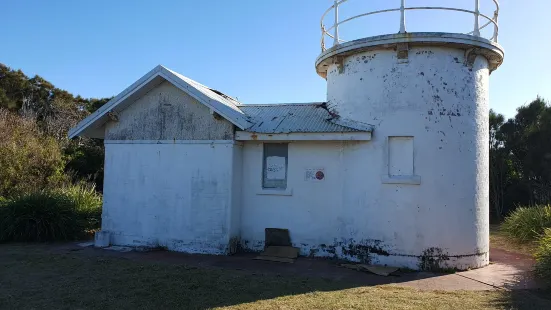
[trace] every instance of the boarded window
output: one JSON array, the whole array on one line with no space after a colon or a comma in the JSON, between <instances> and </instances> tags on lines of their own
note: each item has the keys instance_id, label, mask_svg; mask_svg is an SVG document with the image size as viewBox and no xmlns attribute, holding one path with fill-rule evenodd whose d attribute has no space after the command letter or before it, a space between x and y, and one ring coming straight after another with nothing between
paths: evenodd
<instances>
[{"instance_id":1,"label":"boarded window","mask_svg":"<svg viewBox=\"0 0 551 310\"><path fill-rule=\"evenodd\" d=\"M265 143L263 153L263 188L286 189L287 185L288 148L288 144L284 143Z\"/></svg>"},{"instance_id":2,"label":"boarded window","mask_svg":"<svg viewBox=\"0 0 551 310\"><path fill-rule=\"evenodd\" d=\"M413 137L403 136L396 136L388 138L388 167L389 169L388 174L391 176L410 176L414 175L414 150Z\"/></svg>"}]
</instances>

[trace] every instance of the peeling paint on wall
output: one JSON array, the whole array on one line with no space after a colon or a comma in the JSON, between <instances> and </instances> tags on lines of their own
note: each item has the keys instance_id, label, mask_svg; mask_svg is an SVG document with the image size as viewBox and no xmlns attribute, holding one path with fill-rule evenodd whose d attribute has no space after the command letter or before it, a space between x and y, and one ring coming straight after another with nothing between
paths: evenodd
<instances>
[{"instance_id":1,"label":"peeling paint on wall","mask_svg":"<svg viewBox=\"0 0 551 310\"><path fill-rule=\"evenodd\" d=\"M480 267L488 264L488 96L489 76L488 61L482 56L473 56L467 67L464 51L455 47L410 48L407 62L400 62L395 51L383 49L339 58L327 72L328 104L319 105L332 115L375 125L372 141L326 142L289 142L285 174L281 174L281 160L270 161L275 178L286 176L286 191L262 193L263 171L263 145L257 141L244 142L242 146L209 144L119 144L106 146L106 173L103 229L112 233L112 240L119 244L141 246L161 246L172 250L196 253L224 254L239 251L259 251L264 248L264 228L277 227L289 229L294 246L299 247L302 255L337 258L376 264L385 264L423 269ZM120 113L118 122L107 125L107 140L233 140L233 125L210 114L208 109L168 83L163 83ZM384 183L380 177L391 172L412 174L412 170L424 180L422 184ZM412 144L391 154L386 152L388 137L411 137ZM312 182L313 176L305 177L305 170L323 167L323 182ZM389 154L396 165L388 167Z\"/></svg>"},{"instance_id":2,"label":"peeling paint on wall","mask_svg":"<svg viewBox=\"0 0 551 310\"><path fill-rule=\"evenodd\" d=\"M184 92L174 86L169 82L165 81L136 101L120 113L118 122L109 122L106 127L106 140L232 140L234 135L233 124L222 118L218 118L211 114L208 108Z\"/></svg>"},{"instance_id":3,"label":"peeling paint on wall","mask_svg":"<svg viewBox=\"0 0 551 310\"><path fill-rule=\"evenodd\" d=\"M471 69L464 64L465 54L461 49L436 47L410 48L407 63L398 63L395 51L384 49L356 54L342 60L347 69L340 73L336 65L330 65L327 76L328 98L326 109L339 116L375 125L373 139L368 142L318 143L289 143L288 188L293 191L291 196L261 196L251 189L260 187L261 167L252 164L243 166L243 205L241 223L241 238L249 241L248 249L256 249L253 245L262 240L264 227L279 227L289 229L294 245L301 248L301 255L339 258L402 266L417 269L423 257L441 262L443 268L451 267L464 268L488 265L488 217L487 182L488 178L487 129L489 75L488 62L483 56L477 56ZM382 183L381 175L388 175L386 144L389 136L411 136L414 140L415 173L424 181L419 185ZM252 141L244 144L243 162L253 163L262 161L261 143ZM322 182L306 182L304 176L304 168L324 167L329 178ZM364 247L366 240L382 240L379 246L383 252ZM442 260L439 253L430 254L423 251L431 248L440 249L449 260Z\"/></svg>"}]
</instances>

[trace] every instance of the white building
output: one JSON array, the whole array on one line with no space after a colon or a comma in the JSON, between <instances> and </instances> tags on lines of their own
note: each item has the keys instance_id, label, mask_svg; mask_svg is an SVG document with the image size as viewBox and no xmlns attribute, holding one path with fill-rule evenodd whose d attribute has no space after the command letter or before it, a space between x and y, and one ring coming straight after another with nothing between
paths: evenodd
<instances>
[{"instance_id":1,"label":"white building","mask_svg":"<svg viewBox=\"0 0 551 310\"><path fill-rule=\"evenodd\" d=\"M316 61L317 73L327 80L327 103L244 105L220 92L209 88L162 66L156 67L70 131L70 137L83 136L105 139L105 174L102 231L100 235L114 245L141 246L164 246L170 250L194 253L227 254L239 247L255 251L263 250L265 228L289 228L294 247L299 247L302 255L332 257L418 269L435 267L474 268L488 265L489 247L488 165L488 99L489 76L503 61L503 52L497 41L497 11L491 19L474 8L475 30L470 34L444 33L405 33L405 12L416 8L405 7L402 0L400 33L344 42L339 39L338 26L325 29L323 36L334 38L334 46L323 51ZM479 29L489 29L479 19L495 25L492 39L481 38ZM329 11L338 21L338 11L332 7Z\"/></svg>"}]
</instances>

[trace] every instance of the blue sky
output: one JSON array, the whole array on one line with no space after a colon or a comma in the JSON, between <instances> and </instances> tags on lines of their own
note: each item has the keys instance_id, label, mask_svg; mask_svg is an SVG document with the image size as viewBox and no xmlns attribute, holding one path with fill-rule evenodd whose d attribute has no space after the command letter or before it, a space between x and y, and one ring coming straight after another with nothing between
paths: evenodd
<instances>
[{"instance_id":1,"label":"blue sky","mask_svg":"<svg viewBox=\"0 0 551 310\"><path fill-rule=\"evenodd\" d=\"M14 68L21 69L28 75L39 74L59 87L86 97L114 96L158 64L162 64L201 83L224 92L246 103L264 103L324 101L326 93L325 81L315 73L314 62L320 51L320 37L319 20L323 12L333 3L329 0L198 0L149 1L129 0L59 1L4 0L0 2L2 21L0 28L0 62ZM517 107L529 102L538 95L551 100L551 63L548 55L551 48L551 42L548 38L551 0L501 0L500 31L500 43L505 49L505 63L491 75L491 107L507 116L513 116ZM437 31L470 32L472 27L472 16L461 13L413 12L407 18L408 31ZM367 17L342 27L340 36L352 39L378 34L397 32L400 23L396 14L390 13L371 17ZM350 0L341 10L341 17L351 16L355 13L399 6L399 0ZM453 6L472 9L475 0L407 0L409 6ZM482 11L492 16L491 0L480 0Z\"/></svg>"}]
</instances>

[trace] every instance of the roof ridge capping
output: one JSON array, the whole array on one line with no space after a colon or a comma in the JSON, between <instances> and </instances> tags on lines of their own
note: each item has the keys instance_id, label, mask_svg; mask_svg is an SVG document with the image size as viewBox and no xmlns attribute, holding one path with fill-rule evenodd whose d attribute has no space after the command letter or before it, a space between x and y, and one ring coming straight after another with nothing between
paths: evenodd
<instances>
[{"instance_id":1,"label":"roof ridge capping","mask_svg":"<svg viewBox=\"0 0 551 310\"><path fill-rule=\"evenodd\" d=\"M198 85L203 87L225 98L230 100L235 101L236 105L241 105L241 103L235 98L224 93L220 91L207 86L202 84L177 72L166 67L162 65L158 65L160 66L166 70L171 72L179 77L183 77L188 79L191 80Z\"/></svg>"}]
</instances>

